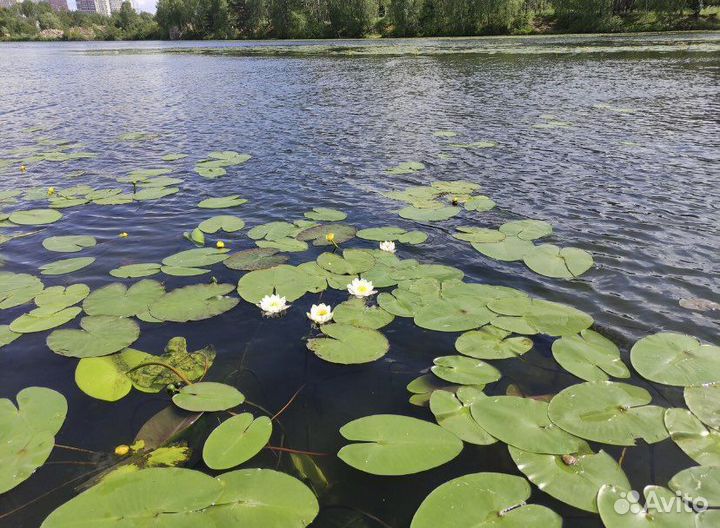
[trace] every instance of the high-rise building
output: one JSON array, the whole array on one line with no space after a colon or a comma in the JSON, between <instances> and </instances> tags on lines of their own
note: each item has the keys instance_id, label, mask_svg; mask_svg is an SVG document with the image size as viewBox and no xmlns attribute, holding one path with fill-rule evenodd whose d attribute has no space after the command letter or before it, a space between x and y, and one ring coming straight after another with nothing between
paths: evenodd
<instances>
[{"instance_id":1,"label":"high-rise building","mask_svg":"<svg viewBox=\"0 0 720 528\"><path fill-rule=\"evenodd\" d=\"M68 11L68 7L67 0L49 0L50 6L56 11Z\"/></svg>"},{"instance_id":2,"label":"high-rise building","mask_svg":"<svg viewBox=\"0 0 720 528\"><path fill-rule=\"evenodd\" d=\"M13 6L17 3L18 3L17 0L0 0L0 8L9 8Z\"/></svg>"},{"instance_id":3,"label":"high-rise building","mask_svg":"<svg viewBox=\"0 0 720 528\"><path fill-rule=\"evenodd\" d=\"M122 5L124 1L128 1L126 0L109 0L110 9L112 13L120 11Z\"/></svg>"},{"instance_id":4,"label":"high-rise building","mask_svg":"<svg viewBox=\"0 0 720 528\"><path fill-rule=\"evenodd\" d=\"M77 11L81 12L90 13L96 13L107 16L111 16L110 4L109 0L76 0L77 7Z\"/></svg>"}]
</instances>

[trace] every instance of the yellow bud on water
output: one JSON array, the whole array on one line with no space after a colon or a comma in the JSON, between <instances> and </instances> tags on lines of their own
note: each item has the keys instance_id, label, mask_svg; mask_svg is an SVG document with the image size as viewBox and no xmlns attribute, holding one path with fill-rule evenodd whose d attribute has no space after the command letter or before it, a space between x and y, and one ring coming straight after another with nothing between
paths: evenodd
<instances>
[{"instance_id":1,"label":"yellow bud on water","mask_svg":"<svg viewBox=\"0 0 720 528\"><path fill-rule=\"evenodd\" d=\"M219 249L221 249L225 247L225 243L222 241L217 241L216 246Z\"/></svg>"},{"instance_id":2,"label":"yellow bud on water","mask_svg":"<svg viewBox=\"0 0 720 528\"><path fill-rule=\"evenodd\" d=\"M121 232L119 235L120 238L127 238L129 236L127 232Z\"/></svg>"},{"instance_id":3,"label":"yellow bud on water","mask_svg":"<svg viewBox=\"0 0 720 528\"><path fill-rule=\"evenodd\" d=\"M50 195L53 195L55 192L55 188L53 187L49 187L47 192L49 196Z\"/></svg>"},{"instance_id":4,"label":"yellow bud on water","mask_svg":"<svg viewBox=\"0 0 720 528\"><path fill-rule=\"evenodd\" d=\"M335 236L334 233L331 232L326 235L326 240L330 242L334 241Z\"/></svg>"},{"instance_id":5,"label":"yellow bud on water","mask_svg":"<svg viewBox=\"0 0 720 528\"><path fill-rule=\"evenodd\" d=\"M130 447L126 445L120 445L116 447L114 451L116 455L120 456L124 456L128 454L130 451Z\"/></svg>"}]
</instances>

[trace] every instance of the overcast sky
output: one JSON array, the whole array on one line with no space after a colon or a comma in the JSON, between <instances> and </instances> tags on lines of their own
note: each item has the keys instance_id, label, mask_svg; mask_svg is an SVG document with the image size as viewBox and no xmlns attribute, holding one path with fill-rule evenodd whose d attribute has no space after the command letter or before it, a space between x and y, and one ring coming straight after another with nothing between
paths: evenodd
<instances>
[{"instance_id":1,"label":"overcast sky","mask_svg":"<svg viewBox=\"0 0 720 528\"><path fill-rule=\"evenodd\" d=\"M133 4L137 10L155 13L156 3L157 0L132 0ZM69 8L72 10L76 10L76 4L75 0L67 0Z\"/></svg>"}]
</instances>

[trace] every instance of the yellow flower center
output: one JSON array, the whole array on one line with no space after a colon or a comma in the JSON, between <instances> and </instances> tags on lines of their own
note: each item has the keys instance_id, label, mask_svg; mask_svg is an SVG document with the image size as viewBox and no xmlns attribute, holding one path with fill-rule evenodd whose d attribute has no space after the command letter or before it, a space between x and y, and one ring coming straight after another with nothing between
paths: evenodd
<instances>
[{"instance_id":1,"label":"yellow flower center","mask_svg":"<svg viewBox=\"0 0 720 528\"><path fill-rule=\"evenodd\" d=\"M320 309L319 311L318 309L317 315L322 316L324 316L328 314L328 311L324 309Z\"/></svg>"},{"instance_id":2,"label":"yellow flower center","mask_svg":"<svg viewBox=\"0 0 720 528\"><path fill-rule=\"evenodd\" d=\"M332 242L334 239L335 238L334 233L328 233L326 236L326 240Z\"/></svg>"}]
</instances>

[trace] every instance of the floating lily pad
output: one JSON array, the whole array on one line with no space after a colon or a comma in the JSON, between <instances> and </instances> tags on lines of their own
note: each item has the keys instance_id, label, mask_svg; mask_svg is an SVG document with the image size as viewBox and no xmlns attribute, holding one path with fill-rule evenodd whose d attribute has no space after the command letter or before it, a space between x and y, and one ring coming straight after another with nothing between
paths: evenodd
<instances>
[{"instance_id":1,"label":"floating lily pad","mask_svg":"<svg viewBox=\"0 0 720 528\"><path fill-rule=\"evenodd\" d=\"M300 252L308 250L308 245L306 242L298 240L294 238L287 237L276 240L260 240L256 241L256 245L261 248L270 249L274 249L285 252Z\"/></svg>"},{"instance_id":2,"label":"floating lily pad","mask_svg":"<svg viewBox=\"0 0 720 528\"><path fill-rule=\"evenodd\" d=\"M417 406L428 406L431 397L434 392L442 390L450 392L454 395L463 386L454 384L450 384L432 374L426 374L416 378L408 384L406 388L412 395L409 399L410 403ZM469 388L482 390L484 385L472 386Z\"/></svg>"},{"instance_id":3,"label":"floating lily pad","mask_svg":"<svg viewBox=\"0 0 720 528\"><path fill-rule=\"evenodd\" d=\"M145 279L134 284L128 288L122 283L113 283L92 292L84 301L83 309L89 316L104 315L120 317L131 317L148 310L149 306L165 294L164 286L155 280Z\"/></svg>"},{"instance_id":4,"label":"floating lily pad","mask_svg":"<svg viewBox=\"0 0 720 528\"><path fill-rule=\"evenodd\" d=\"M493 314L486 308L485 303L480 300L467 297L468 298L436 299L431 301L416 312L414 320L416 325L431 330L447 332L457 332L471 330L484 325L492 320Z\"/></svg>"},{"instance_id":5,"label":"floating lily pad","mask_svg":"<svg viewBox=\"0 0 720 528\"><path fill-rule=\"evenodd\" d=\"M237 290L243 299L253 304L258 304L264 296L276 293L291 302L301 297L308 292L318 293L326 288L325 280L307 273L300 268L287 265L279 265L268 269L253 271L243 276L238 283Z\"/></svg>"},{"instance_id":6,"label":"floating lily pad","mask_svg":"<svg viewBox=\"0 0 720 528\"><path fill-rule=\"evenodd\" d=\"M271 241L277 241L296 236L303 229L291 223L282 221L277 221L259 225L254 227L248 231L248 237L254 240L264 239Z\"/></svg>"},{"instance_id":7,"label":"floating lily pad","mask_svg":"<svg viewBox=\"0 0 720 528\"><path fill-rule=\"evenodd\" d=\"M161 264L155 263L139 263L137 264L133 264L121 266L110 271L110 275L119 278L137 278L151 276L160 272Z\"/></svg>"},{"instance_id":8,"label":"floating lily pad","mask_svg":"<svg viewBox=\"0 0 720 528\"><path fill-rule=\"evenodd\" d=\"M95 257L77 257L75 258L64 259L40 266L41 274L44 275L61 275L75 272L88 266L95 262Z\"/></svg>"},{"instance_id":9,"label":"floating lily pad","mask_svg":"<svg viewBox=\"0 0 720 528\"><path fill-rule=\"evenodd\" d=\"M706 428L696 416L684 409L672 408L665 411L664 422L673 441L691 458L699 464L705 466L720 466L720 431Z\"/></svg>"},{"instance_id":10,"label":"floating lily pad","mask_svg":"<svg viewBox=\"0 0 720 528\"><path fill-rule=\"evenodd\" d=\"M341 364L355 364L371 362L383 357L389 351L389 344L386 338L376 330L365 328L361 328L346 324L335 323L321 326L321 332L328 337L308 339L307 347L323 360Z\"/></svg>"},{"instance_id":11,"label":"floating lily pad","mask_svg":"<svg viewBox=\"0 0 720 528\"><path fill-rule=\"evenodd\" d=\"M532 453L510 446L509 451L519 470L542 491L559 500L576 508L597 513L597 495L602 485L612 485L631 490L631 486L624 472L613 458L603 451L592 453L588 446L583 446L582 452L572 455L553 455Z\"/></svg>"},{"instance_id":12,"label":"floating lily pad","mask_svg":"<svg viewBox=\"0 0 720 528\"><path fill-rule=\"evenodd\" d=\"M411 174L419 171L425 169L425 164L418 162L411 161L401 163L385 171L388 174L394 175L398 175Z\"/></svg>"},{"instance_id":13,"label":"floating lily pad","mask_svg":"<svg viewBox=\"0 0 720 528\"><path fill-rule=\"evenodd\" d=\"M239 195L228 195L230 196L211 198L205 199L198 203L198 207L208 209L221 209L238 207L248 201L239 197Z\"/></svg>"},{"instance_id":14,"label":"floating lily pad","mask_svg":"<svg viewBox=\"0 0 720 528\"><path fill-rule=\"evenodd\" d=\"M201 382L185 386L177 393L172 398L173 402L179 407L187 411L202 412L223 411L237 406L241 404L245 401L245 397L242 393L232 386L221 383L211 382Z\"/></svg>"},{"instance_id":15,"label":"floating lily pad","mask_svg":"<svg viewBox=\"0 0 720 528\"><path fill-rule=\"evenodd\" d=\"M310 212L304 213L305 218L310 220L323 222L328 221L341 221L347 219L347 214L339 210L321 207L316 207Z\"/></svg>"},{"instance_id":16,"label":"floating lily pad","mask_svg":"<svg viewBox=\"0 0 720 528\"><path fill-rule=\"evenodd\" d=\"M57 308L51 306L47 308L38 308L15 319L10 325L10 330L17 333L31 333L44 331L61 326L74 319L82 311L80 307Z\"/></svg>"},{"instance_id":17,"label":"floating lily pad","mask_svg":"<svg viewBox=\"0 0 720 528\"><path fill-rule=\"evenodd\" d=\"M568 387L555 396L549 404L548 415L552 422L570 433L588 440L615 445L634 446L636 438L641 438L648 443L655 443L667 438L668 433L663 424L663 408L651 405L651 395L644 389L628 384L604 381L582 383Z\"/></svg>"},{"instance_id":18,"label":"floating lily pad","mask_svg":"<svg viewBox=\"0 0 720 528\"><path fill-rule=\"evenodd\" d=\"M129 370L146 361L153 359L152 355L133 349L126 349L118 353L102 357L87 357L80 360L75 371L75 380L78 387L86 394L94 398L106 401L118 401L131 391L133 384L127 374Z\"/></svg>"},{"instance_id":19,"label":"floating lily pad","mask_svg":"<svg viewBox=\"0 0 720 528\"><path fill-rule=\"evenodd\" d=\"M108 316L88 316L82 318L80 322L81 329L62 329L53 331L47 338L47 345L54 352L60 355L80 358L105 356L119 351L128 347L139 338L140 332L138 325L130 319Z\"/></svg>"},{"instance_id":20,"label":"floating lily pad","mask_svg":"<svg viewBox=\"0 0 720 528\"><path fill-rule=\"evenodd\" d=\"M13 342L21 336L21 334L11 330L9 325L0 325L0 348L1 348Z\"/></svg>"},{"instance_id":21,"label":"floating lily pad","mask_svg":"<svg viewBox=\"0 0 720 528\"><path fill-rule=\"evenodd\" d=\"M487 326L478 331L472 331L464 333L456 340L455 345L456 350L463 355L479 359L501 359L514 358L522 355L532 349L533 345L533 341L526 337L508 337L511 333L500 329Z\"/></svg>"},{"instance_id":22,"label":"floating lily pad","mask_svg":"<svg viewBox=\"0 0 720 528\"><path fill-rule=\"evenodd\" d=\"M138 191L133 194L133 200L140 201L153 200L163 198L177 193L181 190L176 187L150 187Z\"/></svg>"},{"instance_id":23,"label":"floating lily pad","mask_svg":"<svg viewBox=\"0 0 720 528\"><path fill-rule=\"evenodd\" d=\"M185 238L197 246L201 247L205 245L205 235L202 230L198 228L194 228L191 232L183 232L184 239Z\"/></svg>"},{"instance_id":24,"label":"floating lily pad","mask_svg":"<svg viewBox=\"0 0 720 528\"><path fill-rule=\"evenodd\" d=\"M30 477L38 467L42 466L48 458L54 446L54 437L61 427L67 414L67 402L61 394L50 389L38 387L27 387L17 394L17 407L8 399L0 399L0 442L2 446L0 453L0 493L5 493Z\"/></svg>"},{"instance_id":25,"label":"floating lily pad","mask_svg":"<svg viewBox=\"0 0 720 528\"><path fill-rule=\"evenodd\" d=\"M462 450L463 444L455 435L434 424L406 416L392 415L374 415L355 420L343 426L339 433L346 439L357 443L346 445L338 452L338 457L350 466L367 473L378 475L405 475L417 473L439 466L455 458Z\"/></svg>"},{"instance_id":26,"label":"floating lily pad","mask_svg":"<svg viewBox=\"0 0 720 528\"><path fill-rule=\"evenodd\" d=\"M603 381L608 380L610 376L618 378L630 378L630 372L622 361L618 347L611 341L595 331L587 329L577 335L564 337L554 342L552 346L552 352L555 359L565 370L586 381Z\"/></svg>"},{"instance_id":27,"label":"floating lily pad","mask_svg":"<svg viewBox=\"0 0 720 528\"><path fill-rule=\"evenodd\" d=\"M311 227L303 230L297 234L297 239L304 241L312 241L314 246L328 246L333 245L331 241L327 240L327 236L332 233L334 244L342 244L354 238L357 231L355 227L345 224L325 224L317 226Z\"/></svg>"},{"instance_id":28,"label":"floating lily pad","mask_svg":"<svg viewBox=\"0 0 720 528\"><path fill-rule=\"evenodd\" d=\"M342 256L334 253L324 253L319 256L316 261L319 266L332 273L340 275L357 275L372 268L375 263L375 259L371 253L367 251L354 249L343 250Z\"/></svg>"},{"instance_id":29,"label":"floating lily pad","mask_svg":"<svg viewBox=\"0 0 720 528\"><path fill-rule=\"evenodd\" d=\"M227 150L229 151L214 151L209 154L208 157L222 162L228 166L239 165L251 159L251 156L248 154L240 153L233 151Z\"/></svg>"},{"instance_id":30,"label":"floating lily pad","mask_svg":"<svg viewBox=\"0 0 720 528\"><path fill-rule=\"evenodd\" d=\"M638 502L639 494L632 492L625 488L606 485L600 489L597 499L598 509L604 526L611 528L696 528L695 515L692 511L686 511L681 507L679 511L675 503L678 498L674 493L667 489L659 486L646 486L643 491L646 501L645 508ZM662 505L672 505L668 508Z\"/></svg>"},{"instance_id":31,"label":"floating lily pad","mask_svg":"<svg viewBox=\"0 0 720 528\"><path fill-rule=\"evenodd\" d=\"M505 261L509 262L522 260L527 253L533 250L534 246L532 242L528 240L524 240L511 235L505 235L505 238L497 242L472 242L472 245L475 250L487 256L496 260Z\"/></svg>"},{"instance_id":32,"label":"floating lily pad","mask_svg":"<svg viewBox=\"0 0 720 528\"><path fill-rule=\"evenodd\" d=\"M458 528L462 527L485 528L501 527L506 528L562 528L562 518L547 507L526 503L531 495L531 487L525 479L517 476L498 473L476 473L462 476L445 483L435 489L426 497L413 517L410 528Z\"/></svg>"},{"instance_id":33,"label":"floating lily pad","mask_svg":"<svg viewBox=\"0 0 720 528\"><path fill-rule=\"evenodd\" d=\"M203 460L209 468L217 470L228 469L239 465L255 456L269 441L272 431L272 423L269 417L263 416L256 419L249 413L243 413L230 418L214 429L206 441L203 448Z\"/></svg>"},{"instance_id":34,"label":"floating lily pad","mask_svg":"<svg viewBox=\"0 0 720 528\"><path fill-rule=\"evenodd\" d=\"M720 384L708 384L703 386L689 387L684 388L684 398L687 405L691 412L701 420L706 425L714 429L720 430Z\"/></svg>"},{"instance_id":35,"label":"floating lily pad","mask_svg":"<svg viewBox=\"0 0 720 528\"><path fill-rule=\"evenodd\" d=\"M204 274L209 273L210 269L188 267L174 266L162 266L161 271L166 274L172 276L186 277L191 276L195 276Z\"/></svg>"},{"instance_id":36,"label":"floating lily pad","mask_svg":"<svg viewBox=\"0 0 720 528\"><path fill-rule=\"evenodd\" d=\"M488 308L499 315L508 317L499 317L492 320L493 326L517 333L526 334L543 333L555 336L564 336L576 334L590 327L593 323L592 317L587 314L568 305L524 297L513 296L506 298L495 299L487 303Z\"/></svg>"},{"instance_id":37,"label":"floating lily pad","mask_svg":"<svg viewBox=\"0 0 720 528\"><path fill-rule=\"evenodd\" d=\"M497 396L478 400L471 406L472 416L479 425L492 436L510 445L529 452L545 454L556 454L560 455L579 452L585 444L582 440L552 424L548 416L548 403L538 400L513 396Z\"/></svg>"},{"instance_id":38,"label":"floating lily pad","mask_svg":"<svg viewBox=\"0 0 720 528\"><path fill-rule=\"evenodd\" d=\"M460 207L451 206L432 208L418 208L413 206L409 206L398 211L399 216L406 219L422 222L442 221L447 220L457 215L460 211Z\"/></svg>"},{"instance_id":39,"label":"floating lily pad","mask_svg":"<svg viewBox=\"0 0 720 528\"><path fill-rule=\"evenodd\" d=\"M180 252L169 256L163 259L162 264L165 266L184 268L199 268L205 266L209 266L224 261L228 256L229 249L225 248L197 248Z\"/></svg>"},{"instance_id":40,"label":"floating lily pad","mask_svg":"<svg viewBox=\"0 0 720 528\"><path fill-rule=\"evenodd\" d=\"M170 162L179 160L188 157L188 155L187 154L175 153L171 153L165 155L161 158L163 161Z\"/></svg>"},{"instance_id":41,"label":"floating lily pad","mask_svg":"<svg viewBox=\"0 0 720 528\"><path fill-rule=\"evenodd\" d=\"M497 146L497 143L493 141L476 141L478 142L464 143L453 143L449 145L454 148L477 149L492 148Z\"/></svg>"},{"instance_id":42,"label":"floating lily pad","mask_svg":"<svg viewBox=\"0 0 720 528\"><path fill-rule=\"evenodd\" d=\"M720 382L720 347L701 343L695 338L689 335L671 332L661 332L641 339L631 349L631 363L638 373L648 380L668 385L681 386L689 386Z\"/></svg>"},{"instance_id":43,"label":"floating lily pad","mask_svg":"<svg viewBox=\"0 0 720 528\"><path fill-rule=\"evenodd\" d=\"M60 252L77 252L83 249L94 247L96 244L96 239L91 236L57 236L43 239L42 246L51 251Z\"/></svg>"},{"instance_id":44,"label":"floating lily pad","mask_svg":"<svg viewBox=\"0 0 720 528\"><path fill-rule=\"evenodd\" d=\"M245 222L241 219L235 216L229 215L219 215L208 219L200 223L198 227L204 233L212 234L221 231L227 232L229 233L238 231L244 228Z\"/></svg>"},{"instance_id":45,"label":"floating lily pad","mask_svg":"<svg viewBox=\"0 0 720 528\"><path fill-rule=\"evenodd\" d=\"M473 211L482 212L489 211L496 207L496 203L490 197L482 195L473 196L463 204L464 208L469 211Z\"/></svg>"},{"instance_id":46,"label":"floating lily pad","mask_svg":"<svg viewBox=\"0 0 720 528\"><path fill-rule=\"evenodd\" d=\"M591 254L586 251L575 248L563 248L550 244L544 244L536 246L530 251L524 255L523 259L526 265L532 270L537 273L548 277L570 279L575 278L583 274L593 266L594 262Z\"/></svg>"},{"instance_id":47,"label":"floating lily pad","mask_svg":"<svg viewBox=\"0 0 720 528\"><path fill-rule=\"evenodd\" d=\"M22 305L30 301L43 290L44 286L40 279L32 275L21 273L15 273L0 271L0 309L7 309Z\"/></svg>"},{"instance_id":48,"label":"floating lily pad","mask_svg":"<svg viewBox=\"0 0 720 528\"><path fill-rule=\"evenodd\" d=\"M438 137L448 138L457 136L458 134L457 132L451 131L444 131L440 130L442 131L437 131L433 132L433 136Z\"/></svg>"},{"instance_id":49,"label":"floating lily pad","mask_svg":"<svg viewBox=\"0 0 720 528\"><path fill-rule=\"evenodd\" d=\"M230 269L246 271L250 271L270 268L287 262L288 256L279 253L277 249L269 248L258 248L241 251L233 254L223 261L224 265Z\"/></svg>"},{"instance_id":50,"label":"floating lily pad","mask_svg":"<svg viewBox=\"0 0 720 528\"><path fill-rule=\"evenodd\" d=\"M35 304L39 307L49 310L60 310L75 305L84 299L89 295L90 291L89 287L84 284L75 284L67 287L59 286L48 287L35 297Z\"/></svg>"},{"instance_id":51,"label":"floating lily pad","mask_svg":"<svg viewBox=\"0 0 720 528\"><path fill-rule=\"evenodd\" d=\"M545 221L528 219L508 222L500 226L499 230L509 236L513 236L523 240L532 241L550 235L553 231L552 225Z\"/></svg>"},{"instance_id":52,"label":"floating lily pad","mask_svg":"<svg viewBox=\"0 0 720 528\"><path fill-rule=\"evenodd\" d=\"M44 522L41 528L70 528L77 525L78 519L91 526L100 526L110 518L131 519L136 526L154 525L161 527L176 525L179 518L193 526L210 525L219 527L254 526L271 528L292 527L303 528L309 525L318 514L319 508L316 497L305 485L288 475L267 469L248 469L229 472L213 478L201 472L180 468L151 468L119 475L103 481L59 507Z\"/></svg>"},{"instance_id":53,"label":"floating lily pad","mask_svg":"<svg viewBox=\"0 0 720 528\"><path fill-rule=\"evenodd\" d=\"M10 214L9 218L10 222L19 225L44 225L53 223L59 220L63 217L63 214L56 210L52 209L33 209L29 210L16 211Z\"/></svg>"},{"instance_id":54,"label":"floating lily pad","mask_svg":"<svg viewBox=\"0 0 720 528\"><path fill-rule=\"evenodd\" d=\"M362 299L352 298L335 307L334 312L334 320L338 323L373 329L379 329L389 324L394 320L394 316L377 306L368 306Z\"/></svg>"},{"instance_id":55,"label":"floating lily pad","mask_svg":"<svg viewBox=\"0 0 720 528\"><path fill-rule=\"evenodd\" d=\"M487 363L476 359L458 355L452 356L443 356L434 359L434 365L431 369L436 376L449 382L464 385L476 385L492 383L500 379L501 375L499 371Z\"/></svg>"},{"instance_id":56,"label":"floating lily pad","mask_svg":"<svg viewBox=\"0 0 720 528\"><path fill-rule=\"evenodd\" d=\"M222 167L218 167L199 164L195 166L195 170L197 174L205 178L214 179L226 175L227 173L226 169Z\"/></svg>"},{"instance_id":57,"label":"floating lily pad","mask_svg":"<svg viewBox=\"0 0 720 528\"><path fill-rule=\"evenodd\" d=\"M465 386L458 388L456 393L445 390L434 390L431 394L429 402L430 408L440 426L458 436L462 441L477 445L490 445L497 441L472 418L471 411L471 405L479 399L487 397L481 390L475 387Z\"/></svg>"},{"instance_id":58,"label":"floating lily pad","mask_svg":"<svg viewBox=\"0 0 720 528\"><path fill-rule=\"evenodd\" d=\"M167 293L149 307L150 314L159 320L164 321L182 322L203 320L219 315L235 307L240 301L236 298L226 296L236 288L229 284L198 284L178 288Z\"/></svg>"},{"instance_id":59,"label":"floating lily pad","mask_svg":"<svg viewBox=\"0 0 720 528\"><path fill-rule=\"evenodd\" d=\"M668 486L673 491L682 493L684 496L689 497L691 502L695 502L698 499L702 499L705 505L716 508L720 507L720 467L697 466L683 470L678 473L669 481Z\"/></svg>"}]
</instances>

